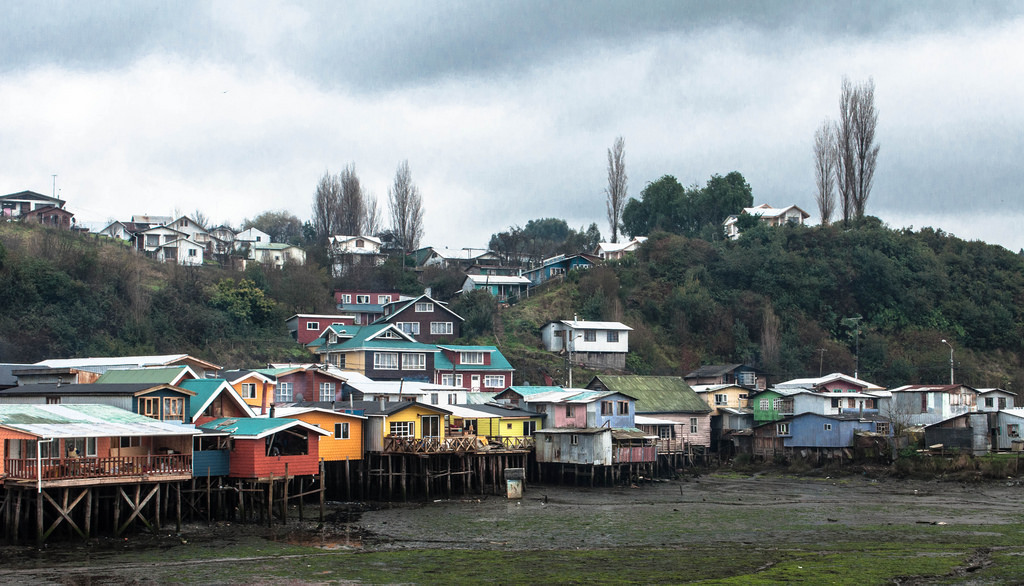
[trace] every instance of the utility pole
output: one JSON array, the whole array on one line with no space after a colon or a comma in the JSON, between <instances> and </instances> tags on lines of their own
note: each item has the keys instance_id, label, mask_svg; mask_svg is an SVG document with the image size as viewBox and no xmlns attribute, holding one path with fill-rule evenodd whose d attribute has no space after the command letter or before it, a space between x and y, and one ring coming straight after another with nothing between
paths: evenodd
<instances>
[{"instance_id":1,"label":"utility pole","mask_svg":"<svg viewBox=\"0 0 1024 586\"><path fill-rule=\"evenodd\" d=\"M827 350L823 348L818 348L817 350L819 353L819 379L823 374L823 355Z\"/></svg>"},{"instance_id":2,"label":"utility pole","mask_svg":"<svg viewBox=\"0 0 1024 586\"><path fill-rule=\"evenodd\" d=\"M855 334L855 373L854 378L859 378L859 324L863 317L859 315L857 316L843 319L842 322L846 325L856 327Z\"/></svg>"},{"instance_id":3,"label":"utility pole","mask_svg":"<svg viewBox=\"0 0 1024 586\"><path fill-rule=\"evenodd\" d=\"M950 385L954 385L954 350L952 346L946 339L942 339L941 343L945 344L949 347L950 351L950 357L949 361L950 367Z\"/></svg>"},{"instance_id":4,"label":"utility pole","mask_svg":"<svg viewBox=\"0 0 1024 586\"><path fill-rule=\"evenodd\" d=\"M52 174L53 181L52 196L55 200L56 198L55 182L56 180L57 174Z\"/></svg>"}]
</instances>

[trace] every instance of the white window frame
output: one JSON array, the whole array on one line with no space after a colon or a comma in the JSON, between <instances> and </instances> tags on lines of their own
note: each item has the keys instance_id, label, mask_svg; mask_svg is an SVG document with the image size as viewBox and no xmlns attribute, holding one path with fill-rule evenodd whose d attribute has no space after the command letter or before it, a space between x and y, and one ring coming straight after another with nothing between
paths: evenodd
<instances>
[{"instance_id":1,"label":"white window frame","mask_svg":"<svg viewBox=\"0 0 1024 586\"><path fill-rule=\"evenodd\" d=\"M583 334L583 338L584 342L596 342L597 334L596 330L584 330Z\"/></svg>"},{"instance_id":2,"label":"white window frame","mask_svg":"<svg viewBox=\"0 0 1024 586\"><path fill-rule=\"evenodd\" d=\"M352 302L352 295L350 294L342 294L342 303L347 304L351 304Z\"/></svg>"},{"instance_id":3,"label":"white window frame","mask_svg":"<svg viewBox=\"0 0 1024 586\"><path fill-rule=\"evenodd\" d=\"M396 352L374 352L374 370L399 370L399 354Z\"/></svg>"},{"instance_id":4,"label":"white window frame","mask_svg":"<svg viewBox=\"0 0 1024 586\"><path fill-rule=\"evenodd\" d=\"M332 382L322 382L318 384L319 391L318 396L320 401L335 401L335 384Z\"/></svg>"},{"instance_id":5,"label":"white window frame","mask_svg":"<svg viewBox=\"0 0 1024 586\"><path fill-rule=\"evenodd\" d=\"M430 334L435 335L453 335L453 322L430 322Z\"/></svg>"},{"instance_id":6,"label":"white window frame","mask_svg":"<svg viewBox=\"0 0 1024 586\"><path fill-rule=\"evenodd\" d=\"M786 436L791 435L790 430L790 423L777 423L777 435L783 436L784 435Z\"/></svg>"},{"instance_id":7,"label":"white window frame","mask_svg":"<svg viewBox=\"0 0 1024 586\"><path fill-rule=\"evenodd\" d=\"M762 411L766 411L770 410L771 403L769 399L761 399L759 404L760 408Z\"/></svg>"},{"instance_id":8,"label":"white window frame","mask_svg":"<svg viewBox=\"0 0 1024 586\"><path fill-rule=\"evenodd\" d=\"M716 393L714 396L714 404L717 406L728 405L728 394L720 393Z\"/></svg>"},{"instance_id":9,"label":"white window frame","mask_svg":"<svg viewBox=\"0 0 1024 586\"><path fill-rule=\"evenodd\" d=\"M356 304L370 304L371 295L356 295Z\"/></svg>"},{"instance_id":10,"label":"white window frame","mask_svg":"<svg viewBox=\"0 0 1024 586\"><path fill-rule=\"evenodd\" d=\"M257 399L256 383L241 383L240 388L240 393L243 399Z\"/></svg>"},{"instance_id":11,"label":"white window frame","mask_svg":"<svg viewBox=\"0 0 1024 586\"><path fill-rule=\"evenodd\" d=\"M378 295L378 304L383 305L392 301L391 296L392 295Z\"/></svg>"},{"instance_id":12,"label":"white window frame","mask_svg":"<svg viewBox=\"0 0 1024 586\"><path fill-rule=\"evenodd\" d=\"M483 384L485 388L505 388L505 375L485 375Z\"/></svg>"},{"instance_id":13,"label":"white window frame","mask_svg":"<svg viewBox=\"0 0 1024 586\"><path fill-rule=\"evenodd\" d=\"M414 307L414 311L418 313L430 312L434 312L434 304L429 302L417 302Z\"/></svg>"},{"instance_id":14,"label":"white window frame","mask_svg":"<svg viewBox=\"0 0 1024 586\"><path fill-rule=\"evenodd\" d=\"M350 424L347 422L340 422L335 424L334 439L350 439Z\"/></svg>"},{"instance_id":15,"label":"white window frame","mask_svg":"<svg viewBox=\"0 0 1024 586\"><path fill-rule=\"evenodd\" d=\"M693 434L698 433L699 429L699 422L698 418L690 418L690 433Z\"/></svg>"},{"instance_id":16,"label":"white window frame","mask_svg":"<svg viewBox=\"0 0 1024 586\"><path fill-rule=\"evenodd\" d=\"M395 325L403 332L417 337L420 333L420 322L397 322Z\"/></svg>"},{"instance_id":17,"label":"white window frame","mask_svg":"<svg viewBox=\"0 0 1024 586\"><path fill-rule=\"evenodd\" d=\"M616 329L607 331L606 341L609 343L619 343L619 333Z\"/></svg>"},{"instance_id":18,"label":"white window frame","mask_svg":"<svg viewBox=\"0 0 1024 586\"><path fill-rule=\"evenodd\" d=\"M293 399L293 383L289 382L280 382L276 385L275 392L275 402L291 402Z\"/></svg>"},{"instance_id":19,"label":"white window frame","mask_svg":"<svg viewBox=\"0 0 1024 586\"><path fill-rule=\"evenodd\" d=\"M442 373L440 376L440 384L450 386L454 386L454 379L455 375L451 373Z\"/></svg>"},{"instance_id":20,"label":"white window frame","mask_svg":"<svg viewBox=\"0 0 1024 586\"><path fill-rule=\"evenodd\" d=\"M426 353L403 353L401 358L402 370L426 370Z\"/></svg>"},{"instance_id":21,"label":"white window frame","mask_svg":"<svg viewBox=\"0 0 1024 586\"><path fill-rule=\"evenodd\" d=\"M470 351L468 352L460 352L460 364L469 365L485 365L484 356L484 352L476 351Z\"/></svg>"},{"instance_id":22,"label":"white window frame","mask_svg":"<svg viewBox=\"0 0 1024 586\"><path fill-rule=\"evenodd\" d=\"M411 421L393 421L389 423L389 435L395 437L411 439L415 437L415 422Z\"/></svg>"},{"instance_id":23,"label":"white window frame","mask_svg":"<svg viewBox=\"0 0 1024 586\"><path fill-rule=\"evenodd\" d=\"M823 431L832 431L832 424L830 423L824 423L823 426Z\"/></svg>"}]
</instances>

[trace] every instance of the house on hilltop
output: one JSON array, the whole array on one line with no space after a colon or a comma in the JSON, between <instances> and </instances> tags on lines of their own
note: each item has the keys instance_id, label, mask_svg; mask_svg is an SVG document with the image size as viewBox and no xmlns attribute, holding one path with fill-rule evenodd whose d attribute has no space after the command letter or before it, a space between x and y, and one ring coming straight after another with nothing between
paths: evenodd
<instances>
[{"instance_id":1,"label":"house on hilltop","mask_svg":"<svg viewBox=\"0 0 1024 586\"><path fill-rule=\"evenodd\" d=\"M757 217L763 223L770 226L795 225L801 225L811 215L794 205L783 208L773 208L767 204L762 204L751 208L744 208L742 213ZM734 240L739 237L740 233L737 223L740 215L729 215L723 223L726 238Z\"/></svg>"}]
</instances>

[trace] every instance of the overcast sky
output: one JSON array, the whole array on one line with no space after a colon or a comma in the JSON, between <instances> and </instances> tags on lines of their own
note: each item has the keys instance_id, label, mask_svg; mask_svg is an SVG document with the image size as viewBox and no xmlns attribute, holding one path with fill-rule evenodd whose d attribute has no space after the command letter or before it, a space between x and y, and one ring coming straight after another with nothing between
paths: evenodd
<instances>
[{"instance_id":1,"label":"overcast sky","mask_svg":"<svg viewBox=\"0 0 1024 586\"><path fill-rule=\"evenodd\" d=\"M1019 2L674 2L428 2L80 1L4 0L0 10L0 194L29 190L51 195L53 184L79 221L95 227L136 214L205 213L213 222L234 225L267 210L287 210L306 221L319 177L353 163L364 185L383 206L398 162L407 159L425 201L425 246L485 247L491 234L535 218L562 217L575 229L596 222L604 236L610 236L605 210L607 151L617 135L625 137L629 195L638 197L645 184L669 173L686 185L705 183L711 175L739 171L753 188L755 204L800 205L817 221L812 160L813 133L826 116L836 118L841 78L875 81L880 155L867 211L892 227L927 226L1020 250L1024 245L1024 143L1024 5Z\"/></svg>"}]
</instances>

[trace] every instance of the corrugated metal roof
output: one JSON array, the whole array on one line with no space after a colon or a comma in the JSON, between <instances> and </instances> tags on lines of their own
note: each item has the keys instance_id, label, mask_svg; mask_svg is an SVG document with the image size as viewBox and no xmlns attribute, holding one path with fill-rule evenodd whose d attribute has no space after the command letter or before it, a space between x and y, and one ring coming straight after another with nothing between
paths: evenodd
<instances>
[{"instance_id":1,"label":"corrugated metal roof","mask_svg":"<svg viewBox=\"0 0 1024 586\"><path fill-rule=\"evenodd\" d=\"M330 435L327 431L299 420L287 418L221 418L202 424L199 428L229 432L232 436L247 439L259 439L268 435L293 427L301 427L322 435Z\"/></svg>"},{"instance_id":2,"label":"corrugated metal roof","mask_svg":"<svg viewBox=\"0 0 1024 586\"><path fill-rule=\"evenodd\" d=\"M699 396L695 393L681 377L668 376L610 375L598 375L587 386L594 387L596 382L606 389L628 395L636 400L636 413L708 413L712 408Z\"/></svg>"},{"instance_id":3,"label":"corrugated metal roof","mask_svg":"<svg viewBox=\"0 0 1024 586\"><path fill-rule=\"evenodd\" d=\"M0 390L0 397L7 396L60 395L68 396L75 395L133 395L144 394L148 391L154 391L162 389L171 389L187 395L194 395L192 391L173 385L161 383L112 383L70 384L40 383L25 385L8 389Z\"/></svg>"},{"instance_id":4,"label":"corrugated metal roof","mask_svg":"<svg viewBox=\"0 0 1024 586\"><path fill-rule=\"evenodd\" d=\"M464 364L454 365L448 357L442 352L435 356L435 370L495 370L510 371L515 369L495 346L463 346L441 345L435 347L454 352L484 352L490 355L491 363L487 365Z\"/></svg>"},{"instance_id":5,"label":"corrugated metal roof","mask_svg":"<svg viewBox=\"0 0 1024 586\"><path fill-rule=\"evenodd\" d=\"M189 370L187 366L180 366L130 369L114 369L108 370L95 381L96 384L111 383L132 383L173 384L185 370Z\"/></svg>"},{"instance_id":6,"label":"corrugated metal roof","mask_svg":"<svg viewBox=\"0 0 1024 586\"><path fill-rule=\"evenodd\" d=\"M179 435L194 435L200 433L191 425L163 422L111 406L91 404L70 405L0 404L0 425L44 438L156 436Z\"/></svg>"}]
</instances>

